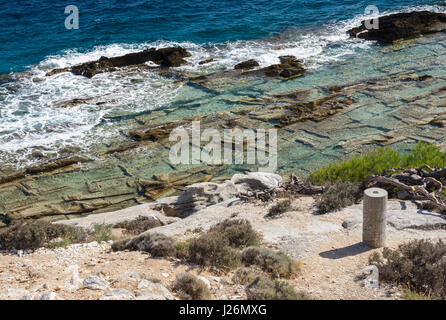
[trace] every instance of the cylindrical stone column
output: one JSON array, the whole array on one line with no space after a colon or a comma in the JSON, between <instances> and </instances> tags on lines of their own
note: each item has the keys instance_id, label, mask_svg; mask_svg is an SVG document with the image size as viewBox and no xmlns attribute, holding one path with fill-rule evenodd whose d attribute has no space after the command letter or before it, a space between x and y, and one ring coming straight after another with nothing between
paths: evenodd
<instances>
[{"instance_id":1,"label":"cylindrical stone column","mask_svg":"<svg viewBox=\"0 0 446 320\"><path fill-rule=\"evenodd\" d=\"M364 191L363 210L363 243L370 247L377 248L385 246L386 236L386 210L388 194L386 190L378 188L369 188Z\"/></svg>"}]
</instances>

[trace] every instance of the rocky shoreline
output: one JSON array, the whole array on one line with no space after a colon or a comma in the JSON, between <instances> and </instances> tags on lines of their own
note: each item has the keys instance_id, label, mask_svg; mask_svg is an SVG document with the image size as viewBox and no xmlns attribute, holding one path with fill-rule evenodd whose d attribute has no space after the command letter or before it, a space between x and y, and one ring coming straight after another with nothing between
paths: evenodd
<instances>
[{"instance_id":1,"label":"rocky shoreline","mask_svg":"<svg viewBox=\"0 0 446 320\"><path fill-rule=\"evenodd\" d=\"M381 146L389 146L406 149L420 140L442 146L446 144L444 129L446 121L442 100L446 97L446 77L437 69L445 63L442 28L433 28L445 18L442 14L420 12L407 15L393 15L382 18L384 25L403 25L397 37L411 38L438 30L438 34L419 38L420 43L439 47L434 53L420 57L429 67L422 65L404 69L405 66L383 65L380 77L370 79L362 74L346 74L344 79L321 86L312 83L305 89L289 90L286 84L295 81L318 81L314 72L307 70L295 57L281 56L279 64L261 68L253 61L230 70L199 75L176 69L189 54L184 48L149 49L138 53L112 58L104 58L78 65L68 70L57 69L49 72L48 77L68 71L88 77L117 69L154 68L163 76L176 78L178 83L202 94L202 98L181 101L171 106L131 116L119 116L110 119L117 127L121 135L116 141L98 146L88 152L74 148L62 150L57 154L46 154L38 150L30 155L36 164L22 169L0 167L0 215L4 223L23 218L59 220L112 211L154 201L163 197L180 195L188 185L199 182L220 182L228 179L236 172L257 171L257 166L234 167L201 165L189 166L174 166L166 161L168 150L172 144L168 139L170 132L178 126L186 126L194 120L201 120L201 129L214 128L221 131L227 128L278 128L279 157L278 172L284 175L296 170L295 163L299 163L298 174L305 177L311 169L351 155ZM207 105L210 97L223 95L217 102L223 106L218 113L208 113ZM90 101L100 104L104 98L80 97L74 101L64 101L64 108ZM265 77L272 77L281 90L269 92L261 87ZM401 50L400 43L385 49L383 55L389 57ZM235 87L241 87L229 100L223 93ZM350 33L361 38L364 30L354 30ZM245 92L249 89L258 90L255 96ZM146 61L153 61L158 67L147 66ZM430 24L426 24L426 16L432 17ZM383 27L382 38L389 31ZM335 72L344 72L341 65Z\"/></svg>"}]
</instances>

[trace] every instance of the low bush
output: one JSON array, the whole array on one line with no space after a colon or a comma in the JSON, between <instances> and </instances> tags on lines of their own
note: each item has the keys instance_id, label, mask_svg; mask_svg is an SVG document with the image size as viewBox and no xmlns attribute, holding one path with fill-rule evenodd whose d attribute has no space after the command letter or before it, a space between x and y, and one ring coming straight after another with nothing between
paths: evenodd
<instances>
[{"instance_id":1,"label":"low bush","mask_svg":"<svg viewBox=\"0 0 446 320\"><path fill-rule=\"evenodd\" d=\"M384 248L382 256L378 253L372 254L369 259L371 264L378 266L381 281L405 286L409 289L423 295L437 297L442 299L446 298L446 244L440 240L436 243L426 240L414 240L407 243L402 244L395 250Z\"/></svg>"},{"instance_id":2,"label":"low bush","mask_svg":"<svg viewBox=\"0 0 446 320\"><path fill-rule=\"evenodd\" d=\"M251 268L239 267L235 272L232 278L232 282L236 284L245 285L253 281L256 277L264 274L262 271Z\"/></svg>"},{"instance_id":3,"label":"low bush","mask_svg":"<svg viewBox=\"0 0 446 320\"><path fill-rule=\"evenodd\" d=\"M276 277L280 277L289 278L296 275L300 273L300 268L298 264L293 260L285 254L281 252L276 252L268 249L256 247L252 247L245 249L242 253L242 262L248 265L255 265L259 266L262 270Z\"/></svg>"},{"instance_id":4,"label":"low bush","mask_svg":"<svg viewBox=\"0 0 446 320\"><path fill-rule=\"evenodd\" d=\"M254 278L245 288L248 300L309 300L310 298L306 293L302 292L297 293L289 284L284 281L274 280L267 277L268 276L260 275Z\"/></svg>"},{"instance_id":5,"label":"low bush","mask_svg":"<svg viewBox=\"0 0 446 320\"><path fill-rule=\"evenodd\" d=\"M230 269L240 264L240 260L239 253L231 247L228 239L224 234L217 232L208 232L195 239L191 239L188 250L189 251L188 260L193 263L204 266L214 266L219 268Z\"/></svg>"},{"instance_id":6,"label":"low bush","mask_svg":"<svg viewBox=\"0 0 446 320\"><path fill-rule=\"evenodd\" d=\"M337 210L344 208L353 204L359 200L360 196L359 186L350 182L346 181L344 182L338 182L328 188L321 196L316 203L320 213L324 214L332 211Z\"/></svg>"},{"instance_id":7,"label":"low bush","mask_svg":"<svg viewBox=\"0 0 446 320\"><path fill-rule=\"evenodd\" d=\"M116 241L112 244L112 249L115 251L131 250L132 251L142 251L150 253L153 257L170 257L175 256L175 243L173 239L162 234L157 233L153 233L131 239L127 239Z\"/></svg>"},{"instance_id":8,"label":"low bush","mask_svg":"<svg viewBox=\"0 0 446 320\"><path fill-rule=\"evenodd\" d=\"M113 226L108 224L102 223L104 224L99 224L95 223L97 224L93 224L93 230L90 236L89 235L90 240L96 241L99 242L105 241L114 240L115 238L112 233Z\"/></svg>"},{"instance_id":9,"label":"low bush","mask_svg":"<svg viewBox=\"0 0 446 320\"><path fill-rule=\"evenodd\" d=\"M0 248L6 250L16 249L21 250L37 249L41 247L48 246L51 241L56 239L64 245L86 241L88 234L86 230L82 228L69 226L60 224L53 224L47 221L41 220L17 220L12 222L9 226L0 232Z\"/></svg>"},{"instance_id":10,"label":"low bush","mask_svg":"<svg viewBox=\"0 0 446 320\"><path fill-rule=\"evenodd\" d=\"M189 258L189 253L190 241L179 241L175 243L175 255L178 259L183 260L188 260Z\"/></svg>"},{"instance_id":11,"label":"low bush","mask_svg":"<svg viewBox=\"0 0 446 320\"><path fill-rule=\"evenodd\" d=\"M175 280L171 287L173 291L179 294L182 299L193 300L205 300L210 298L210 293L208 288L206 284L201 280L195 276L191 274L187 273L183 273L178 275Z\"/></svg>"},{"instance_id":12,"label":"low bush","mask_svg":"<svg viewBox=\"0 0 446 320\"><path fill-rule=\"evenodd\" d=\"M127 234L132 235L138 235L150 229L161 226L164 224L159 220L152 217L139 216L139 217L133 220L120 222L114 225L114 228L120 228L125 229Z\"/></svg>"},{"instance_id":13,"label":"low bush","mask_svg":"<svg viewBox=\"0 0 446 320\"><path fill-rule=\"evenodd\" d=\"M407 300L435 300L432 296L428 295L421 294L416 292L409 289L406 289L401 296L402 299Z\"/></svg>"},{"instance_id":14,"label":"low bush","mask_svg":"<svg viewBox=\"0 0 446 320\"><path fill-rule=\"evenodd\" d=\"M268 211L268 214L265 216L271 218L279 215L289 211L291 210L291 200L289 199L285 199L287 200L282 200L273 205Z\"/></svg>"},{"instance_id":15,"label":"low bush","mask_svg":"<svg viewBox=\"0 0 446 320\"><path fill-rule=\"evenodd\" d=\"M367 153L361 156L357 155L348 160L332 163L327 166L323 167L316 171L312 172L309 178L310 183L318 185L323 185L328 182L333 183L340 181L362 182L366 176L373 174L376 175L381 175L387 170L394 167L411 168L418 167L426 164L432 167L446 167L446 152L442 152L438 147L430 144L420 142L408 153L404 154L400 154L396 151L389 148L379 148L373 152Z\"/></svg>"},{"instance_id":16,"label":"low bush","mask_svg":"<svg viewBox=\"0 0 446 320\"><path fill-rule=\"evenodd\" d=\"M227 219L222 222L215 225L208 232L213 232L220 233L227 238L230 246L234 248L241 248L249 246L256 245L259 241L257 233L254 231L250 222L244 219L237 219L233 220Z\"/></svg>"}]
</instances>

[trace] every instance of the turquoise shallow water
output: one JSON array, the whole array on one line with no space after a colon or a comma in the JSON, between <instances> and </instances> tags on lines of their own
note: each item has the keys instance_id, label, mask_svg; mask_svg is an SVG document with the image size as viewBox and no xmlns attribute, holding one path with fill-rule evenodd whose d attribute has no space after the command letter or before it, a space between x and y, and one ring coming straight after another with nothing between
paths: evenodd
<instances>
[{"instance_id":1,"label":"turquoise shallow water","mask_svg":"<svg viewBox=\"0 0 446 320\"><path fill-rule=\"evenodd\" d=\"M347 37L346 31L360 23L366 2L360 1L256 1L244 3L242 11L231 1L174 3L138 1L100 1L86 7L80 1L81 29L70 34L60 28L61 18L54 16L53 8L64 9L45 2L39 7L46 12L40 23L31 23L40 13L25 20L26 12L36 10L33 1L24 1L20 10L1 2L2 14L8 12L8 22L0 46L8 46L1 65L8 74L0 76L0 179L13 179L0 187L0 215L11 214L27 217L46 216L56 219L119 209L181 192L184 186L203 181L220 181L236 172L258 170L256 166L239 165L215 166L174 165L169 159L169 143L163 138L135 143L127 134L130 129L194 117L209 125L235 127L234 123L245 128L275 128L275 109L332 95L330 86L341 86L340 97L330 97L330 103L335 103L337 98L350 100L336 113L321 121L313 120L293 122L278 130L278 172L283 175L295 171L301 178L323 165L385 145L404 152L421 140L446 148L446 34L442 33L386 46ZM124 68L115 72L99 74L90 79L66 72L46 77L45 73L55 68L68 67L105 56L112 57L153 47L179 46L185 47L191 54L186 64L165 74L146 68ZM232 70L237 63L254 58L263 67L278 63L279 56L292 55L301 60L307 72L304 76L290 80L257 76L241 76ZM433 5L431 1L411 1L401 2L379 1L383 14L403 11L426 10L446 12L445 7ZM44 165L68 155L84 155L91 160L54 170ZM206 74L208 80L203 85L186 79ZM22 169L31 165L38 169L25 176ZM287 100L276 96L289 93L297 95ZM215 60L203 65L198 62L210 58ZM51 171L43 174L33 174L45 168ZM112 149L121 151L106 153Z\"/></svg>"}]
</instances>

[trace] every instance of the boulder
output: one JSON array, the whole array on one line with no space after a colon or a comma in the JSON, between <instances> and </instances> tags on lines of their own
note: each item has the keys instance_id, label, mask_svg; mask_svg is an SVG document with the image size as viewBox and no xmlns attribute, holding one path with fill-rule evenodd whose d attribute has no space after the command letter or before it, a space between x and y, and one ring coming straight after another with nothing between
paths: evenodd
<instances>
[{"instance_id":1,"label":"boulder","mask_svg":"<svg viewBox=\"0 0 446 320\"><path fill-rule=\"evenodd\" d=\"M118 68L143 64L149 61L151 61L161 66L169 68L170 67L177 67L187 62L183 58L191 56L191 54L185 49L181 47L170 47L166 48L158 49L153 48L147 49L139 52L131 53L124 55L110 58L102 56L100 59L76 65L70 68L55 69L45 74L49 76L63 72L70 71L76 75L81 75L90 78L100 73L114 71Z\"/></svg>"},{"instance_id":2,"label":"boulder","mask_svg":"<svg viewBox=\"0 0 446 320\"><path fill-rule=\"evenodd\" d=\"M301 76L305 74L305 70L302 65L300 61L293 56L283 56L279 57L281 64L272 65L261 70L265 71L265 76L272 77L293 78Z\"/></svg>"},{"instance_id":3,"label":"boulder","mask_svg":"<svg viewBox=\"0 0 446 320\"><path fill-rule=\"evenodd\" d=\"M38 300L56 300L57 298L57 296L55 292L46 292L42 294L38 297Z\"/></svg>"},{"instance_id":4,"label":"boulder","mask_svg":"<svg viewBox=\"0 0 446 320\"><path fill-rule=\"evenodd\" d=\"M214 58L208 58L210 59L206 59L199 62L199 65L202 65L210 63L214 61Z\"/></svg>"},{"instance_id":5,"label":"boulder","mask_svg":"<svg viewBox=\"0 0 446 320\"><path fill-rule=\"evenodd\" d=\"M106 293L105 296L100 297L99 300L131 300L135 298L135 295L131 292L128 290L120 288L116 289L115 289Z\"/></svg>"},{"instance_id":6,"label":"boulder","mask_svg":"<svg viewBox=\"0 0 446 320\"><path fill-rule=\"evenodd\" d=\"M446 14L426 11L414 11L416 12L394 14L385 16L379 18L379 29L367 29L365 20L361 22L361 26L351 29L348 32L351 37L355 37L367 40L376 40L381 42L390 43L396 40L413 38L446 30Z\"/></svg>"},{"instance_id":7,"label":"boulder","mask_svg":"<svg viewBox=\"0 0 446 320\"><path fill-rule=\"evenodd\" d=\"M207 207L230 199L236 197L238 191L234 184L230 181L225 181L224 183L220 184L209 182L199 183L188 186L184 192L177 198L177 201L163 209L166 214L173 216L186 217L198 211Z\"/></svg>"},{"instance_id":8,"label":"boulder","mask_svg":"<svg viewBox=\"0 0 446 320\"><path fill-rule=\"evenodd\" d=\"M239 70L239 69L243 69L247 70L252 69L255 67L259 66L259 64L256 60L252 59L245 61L240 63L236 65L235 65L234 69Z\"/></svg>"},{"instance_id":9,"label":"boulder","mask_svg":"<svg viewBox=\"0 0 446 320\"><path fill-rule=\"evenodd\" d=\"M247 174L237 174L233 175L231 181L237 188L238 192L242 193L246 193L271 189L278 187L282 181L282 177L280 175L271 173L263 172L251 172Z\"/></svg>"},{"instance_id":10,"label":"boulder","mask_svg":"<svg viewBox=\"0 0 446 320\"><path fill-rule=\"evenodd\" d=\"M84 278L83 284L85 288L93 290L104 290L109 286L109 282L108 282L100 277L96 276L91 276L85 279Z\"/></svg>"},{"instance_id":11,"label":"boulder","mask_svg":"<svg viewBox=\"0 0 446 320\"><path fill-rule=\"evenodd\" d=\"M280 56L280 64L275 64L267 67L252 71L249 72L254 73L259 73L263 74L268 77L278 77L288 79L295 78L303 75L307 72L303 67L301 62L296 57L292 56Z\"/></svg>"},{"instance_id":12,"label":"boulder","mask_svg":"<svg viewBox=\"0 0 446 320\"><path fill-rule=\"evenodd\" d=\"M159 208L168 216L184 218L205 208L216 204L236 198L239 193L250 193L275 188L281 183L282 179L280 175L263 172L253 172L246 174L235 174L231 180L227 180L220 184L209 182L198 183L187 186L185 191L173 201L166 202Z\"/></svg>"},{"instance_id":13,"label":"boulder","mask_svg":"<svg viewBox=\"0 0 446 320\"><path fill-rule=\"evenodd\" d=\"M136 293L136 299L139 300L173 300L174 298L170 291L164 286L160 283L156 283L143 279L138 285L138 289L143 291Z\"/></svg>"}]
</instances>

